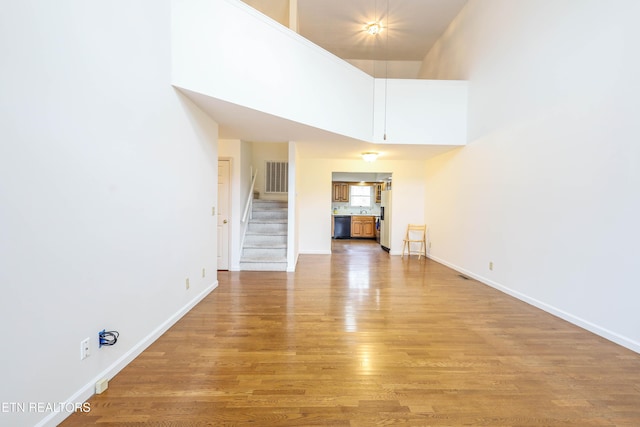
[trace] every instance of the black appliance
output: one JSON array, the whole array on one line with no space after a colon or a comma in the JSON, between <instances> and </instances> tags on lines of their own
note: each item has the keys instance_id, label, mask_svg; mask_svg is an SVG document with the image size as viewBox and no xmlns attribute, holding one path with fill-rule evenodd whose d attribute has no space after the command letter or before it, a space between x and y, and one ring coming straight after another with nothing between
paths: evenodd
<instances>
[{"instance_id":1,"label":"black appliance","mask_svg":"<svg viewBox=\"0 0 640 427\"><path fill-rule=\"evenodd\" d=\"M351 216L345 215L334 215L334 239L349 239L351 236Z\"/></svg>"}]
</instances>

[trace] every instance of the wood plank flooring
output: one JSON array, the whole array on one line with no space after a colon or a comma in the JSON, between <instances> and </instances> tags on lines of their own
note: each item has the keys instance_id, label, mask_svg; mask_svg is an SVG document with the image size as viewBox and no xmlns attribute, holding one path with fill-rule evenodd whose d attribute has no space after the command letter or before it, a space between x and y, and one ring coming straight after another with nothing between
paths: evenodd
<instances>
[{"instance_id":1,"label":"wood plank flooring","mask_svg":"<svg viewBox=\"0 0 640 427\"><path fill-rule=\"evenodd\" d=\"M640 426L640 356L482 284L460 277L458 273L428 259L390 257L373 241L334 241L333 255L300 255L297 272L218 272L220 286L110 382L108 391L91 399L91 412L72 414L62 426L110 425L193 426L452 426L467 425L496 426Z\"/></svg>"}]
</instances>

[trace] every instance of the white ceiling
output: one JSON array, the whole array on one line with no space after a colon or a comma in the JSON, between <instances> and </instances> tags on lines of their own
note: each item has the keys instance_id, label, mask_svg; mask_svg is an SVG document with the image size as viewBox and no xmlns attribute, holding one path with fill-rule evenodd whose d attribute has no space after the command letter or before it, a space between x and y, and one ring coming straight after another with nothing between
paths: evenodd
<instances>
[{"instance_id":1,"label":"white ceiling","mask_svg":"<svg viewBox=\"0 0 640 427\"><path fill-rule=\"evenodd\" d=\"M375 144L352 140L348 141L341 141L303 142L296 142L300 158L325 159L335 159L362 160L361 153L371 151L379 153L378 161L391 160L424 160L461 147L437 145Z\"/></svg>"},{"instance_id":2,"label":"white ceiling","mask_svg":"<svg viewBox=\"0 0 640 427\"><path fill-rule=\"evenodd\" d=\"M298 0L298 30L301 35L343 59L355 59L421 61L468 0ZM380 21L384 29L378 36L371 36L363 30L364 26L373 21Z\"/></svg>"},{"instance_id":3,"label":"white ceiling","mask_svg":"<svg viewBox=\"0 0 640 427\"><path fill-rule=\"evenodd\" d=\"M306 38L343 59L364 60L421 61L434 43L469 0L298 0L298 32ZM294 141L307 141L298 145L301 157L358 159L362 151L377 151L381 153L380 159L394 160L428 158L455 148L447 146L396 145L367 143L331 133L181 89L185 94L220 124L220 138L275 142ZM289 0L241 0L287 27L289 22ZM363 26L377 17L382 21L385 30L376 37L365 34Z\"/></svg>"},{"instance_id":4,"label":"white ceiling","mask_svg":"<svg viewBox=\"0 0 640 427\"><path fill-rule=\"evenodd\" d=\"M298 32L306 38L343 59L410 61L421 61L468 0L297 0L298 20ZM289 0L242 0L283 25L288 26L289 20ZM363 30L365 25L373 21L380 21L385 29L377 36L371 36Z\"/></svg>"}]
</instances>

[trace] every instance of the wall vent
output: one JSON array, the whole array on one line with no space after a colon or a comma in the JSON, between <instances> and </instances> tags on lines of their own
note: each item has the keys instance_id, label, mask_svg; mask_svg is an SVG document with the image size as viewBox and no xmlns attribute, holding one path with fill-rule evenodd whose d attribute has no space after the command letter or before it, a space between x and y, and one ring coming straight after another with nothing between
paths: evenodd
<instances>
[{"instance_id":1,"label":"wall vent","mask_svg":"<svg viewBox=\"0 0 640 427\"><path fill-rule=\"evenodd\" d=\"M266 161L265 164L265 193L288 193L288 162Z\"/></svg>"}]
</instances>

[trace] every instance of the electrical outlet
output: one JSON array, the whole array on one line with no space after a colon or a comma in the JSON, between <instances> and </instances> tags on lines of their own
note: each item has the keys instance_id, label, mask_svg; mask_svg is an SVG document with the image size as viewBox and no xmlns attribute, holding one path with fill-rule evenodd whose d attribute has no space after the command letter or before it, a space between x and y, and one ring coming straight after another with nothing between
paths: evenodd
<instances>
[{"instance_id":1,"label":"electrical outlet","mask_svg":"<svg viewBox=\"0 0 640 427\"><path fill-rule=\"evenodd\" d=\"M429 249L431 249L431 241L429 241L428 248Z\"/></svg>"},{"instance_id":2,"label":"electrical outlet","mask_svg":"<svg viewBox=\"0 0 640 427\"><path fill-rule=\"evenodd\" d=\"M493 262L489 262L489 270L493 271Z\"/></svg>"},{"instance_id":3,"label":"electrical outlet","mask_svg":"<svg viewBox=\"0 0 640 427\"><path fill-rule=\"evenodd\" d=\"M90 356L90 338L85 338L85 339L81 341L80 350L80 360L83 360Z\"/></svg>"},{"instance_id":4,"label":"electrical outlet","mask_svg":"<svg viewBox=\"0 0 640 427\"><path fill-rule=\"evenodd\" d=\"M215 208L216 207L212 207L212 216L215 216L216 215Z\"/></svg>"},{"instance_id":5,"label":"electrical outlet","mask_svg":"<svg viewBox=\"0 0 640 427\"><path fill-rule=\"evenodd\" d=\"M205 268L202 268L202 276L203 278L207 275L206 274Z\"/></svg>"},{"instance_id":6,"label":"electrical outlet","mask_svg":"<svg viewBox=\"0 0 640 427\"><path fill-rule=\"evenodd\" d=\"M189 278L186 278L186 284L185 284L187 291L190 287L190 285Z\"/></svg>"}]
</instances>

